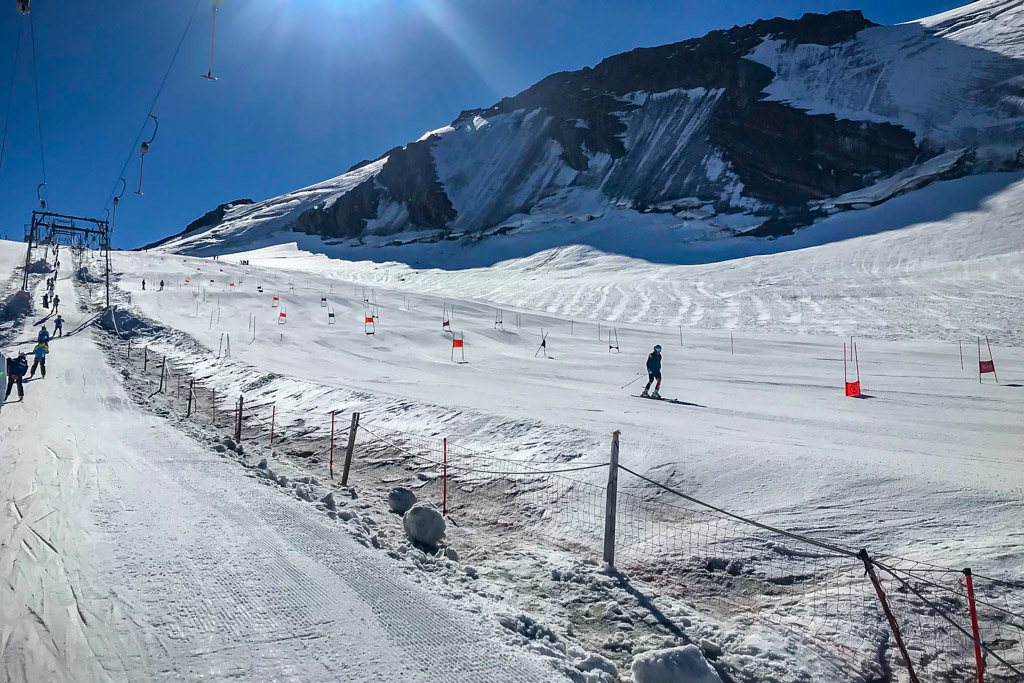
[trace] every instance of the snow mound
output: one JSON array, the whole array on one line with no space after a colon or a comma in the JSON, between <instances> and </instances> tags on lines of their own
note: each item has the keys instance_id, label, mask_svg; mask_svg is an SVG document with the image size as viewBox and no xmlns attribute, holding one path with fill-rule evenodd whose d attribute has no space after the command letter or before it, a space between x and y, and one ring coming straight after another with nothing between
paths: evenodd
<instances>
[{"instance_id":1,"label":"snow mound","mask_svg":"<svg viewBox=\"0 0 1024 683\"><path fill-rule=\"evenodd\" d=\"M16 321L29 314L32 309L31 296L28 292L18 291L13 294L0 304L0 322Z\"/></svg>"},{"instance_id":2,"label":"snow mound","mask_svg":"<svg viewBox=\"0 0 1024 683\"><path fill-rule=\"evenodd\" d=\"M692 644L686 646L645 652L634 657L631 667L635 683L722 683L721 679L713 668L708 663L698 647Z\"/></svg>"},{"instance_id":3,"label":"snow mound","mask_svg":"<svg viewBox=\"0 0 1024 683\"><path fill-rule=\"evenodd\" d=\"M49 263L44 259L40 259L31 264L28 271L33 274L44 274L53 272L53 270Z\"/></svg>"},{"instance_id":4,"label":"snow mound","mask_svg":"<svg viewBox=\"0 0 1024 683\"><path fill-rule=\"evenodd\" d=\"M75 278L82 283L95 284L103 282L103 280L91 272L86 266L83 266L75 272Z\"/></svg>"},{"instance_id":5,"label":"snow mound","mask_svg":"<svg viewBox=\"0 0 1024 683\"><path fill-rule=\"evenodd\" d=\"M99 319L100 324L103 329L114 332L121 339L134 338L151 334L155 331L155 327L127 311L116 308L106 309Z\"/></svg>"},{"instance_id":6,"label":"snow mound","mask_svg":"<svg viewBox=\"0 0 1024 683\"><path fill-rule=\"evenodd\" d=\"M399 487L392 490L388 496L388 504L391 510L401 515L403 515L413 507L417 501L416 495L409 489L403 487Z\"/></svg>"},{"instance_id":7,"label":"snow mound","mask_svg":"<svg viewBox=\"0 0 1024 683\"><path fill-rule=\"evenodd\" d=\"M410 540L431 547L436 547L444 536L446 528L446 523L441 513L431 507L417 504L406 512L403 521L403 527Z\"/></svg>"}]
</instances>

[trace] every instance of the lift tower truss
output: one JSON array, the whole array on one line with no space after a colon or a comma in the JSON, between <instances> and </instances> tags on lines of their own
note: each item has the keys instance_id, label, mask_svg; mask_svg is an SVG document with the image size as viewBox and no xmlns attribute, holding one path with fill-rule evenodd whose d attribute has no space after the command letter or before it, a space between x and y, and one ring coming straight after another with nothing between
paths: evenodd
<instances>
[{"instance_id":1,"label":"lift tower truss","mask_svg":"<svg viewBox=\"0 0 1024 683\"><path fill-rule=\"evenodd\" d=\"M25 241L27 246L22 290L27 292L28 288L33 248L48 245L63 245L73 249L90 249L102 252L104 256L106 288L106 307L110 306L110 228L108 220L94 219L60 214L44 211L33 211L31 225L26 227Z\"/></svg>"}]
</instances>

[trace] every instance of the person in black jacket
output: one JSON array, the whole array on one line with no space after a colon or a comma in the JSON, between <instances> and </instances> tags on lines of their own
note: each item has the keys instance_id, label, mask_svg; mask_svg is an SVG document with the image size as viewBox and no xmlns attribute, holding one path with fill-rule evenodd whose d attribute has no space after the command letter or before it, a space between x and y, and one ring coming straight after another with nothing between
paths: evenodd
<instances>
[{"instance_id":1,"label":"person in black jacket","mask_svg":"<svg viewBox=\"0 0 1024 683\"><path fill-rule=\"evenodd\" d=\"M25 375L28 371L28 362L24 352L21 352L17 358L7 358L6 369L8 378L5 396L5 400L9 397L13 387L16 383L18 390L19 400L23 400L24 396L24 391L22 382Z\"/></svg>"},{"instance_id":2,"label":"person in black jacket","mask_svg":"<svg viewBox=\"0 0 1024 683\"><path fill-rule=\"evenodd\" d=\"M661 366L662 358L661 353L662 349L661 345L656 345L653 351L648 357L646 365L649 376L649 380L641 395L642 397L661 398L659 391L662 379L661 370ZM656 380L656 384L653 394L648 393L651 386Z\"/></svg>"}]
</instances>

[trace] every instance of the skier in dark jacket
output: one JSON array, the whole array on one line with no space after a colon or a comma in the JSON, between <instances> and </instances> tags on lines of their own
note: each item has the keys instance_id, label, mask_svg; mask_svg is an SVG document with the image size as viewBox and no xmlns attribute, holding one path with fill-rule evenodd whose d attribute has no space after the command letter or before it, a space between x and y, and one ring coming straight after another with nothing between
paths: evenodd
<instances>
[{"instance_id":1,"label":"skier in dark jacket","mask_svg":"<svg viewBox=\"0 0 1024 683\"><path fill-rule=\"evenodd\" d=\"M55 295L52 302L52 312L56 314L59 310L60 299L59 295Z\"/></svg>"},{"instance_id":2,"label":"skier in dark jacket","mask_svg":"<svg viewBox=\"0 0 1024 683\"><path fill-rule=\"evenodd\" d=\"M642 397L661 398L659 391L662 379L661 370L662 355L661 357L662 346L656 344L653 351L648 358L646 364L649 376L649 380L641 395ZM656 384L653 394L648 393L651 386L656 380Z\"/></svg>"},{"instance_id":3,"label":"skier in dark jacket","mask_svg":"<svg viewBox=\"0 0 1024 683\"><path fill-rule=\"evenodd\" d=\"M22 351L17 358L8 358L6 364L6 370L8 378L5 396L5 400L9 397L13 387L16 383L18 389L19 401L24 399L23 379L28 370L28 362L24 353Z\"/></svg>"}]
</instances>

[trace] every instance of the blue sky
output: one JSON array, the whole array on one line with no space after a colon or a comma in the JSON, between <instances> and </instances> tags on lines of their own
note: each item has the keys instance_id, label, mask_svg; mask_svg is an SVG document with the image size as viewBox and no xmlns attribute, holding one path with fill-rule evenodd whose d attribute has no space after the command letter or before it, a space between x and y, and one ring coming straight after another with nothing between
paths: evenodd
<instances>
[{"instance_id":1,"label":"blue sky","mask_svg":"<svg viewBox=\"0 0 1024 683\"><path fill-rule=\"evenodd\" d=\"M577 69L634 47L669 43L762 18L857 8L878 23L895 23L943 11L964 3L956 0L863 0L859 5L840 0L645 0L641 2L586 0L224 0L217 15L216 83L201 78L209 62L210 0L203 0L154 111L160 120L160 132L146 159L144 197L134 195L138 182L137 148L125 173L129 187L118 210L115 245L128 249L177 231L220 203L244 197L262 199L337 175L364 158L373 158L455 118L461 110L486 106L518 92L551 72ZM50 210L77 215L104 217L102 212L195 4L192 0L32 0ZM28 23L25 19L0 180L0 234L19 240L36 202L36 185L42 181ZM7 5L0 14L0 116L7 106L20 16Z\"/></svg>"}]
</instances>

